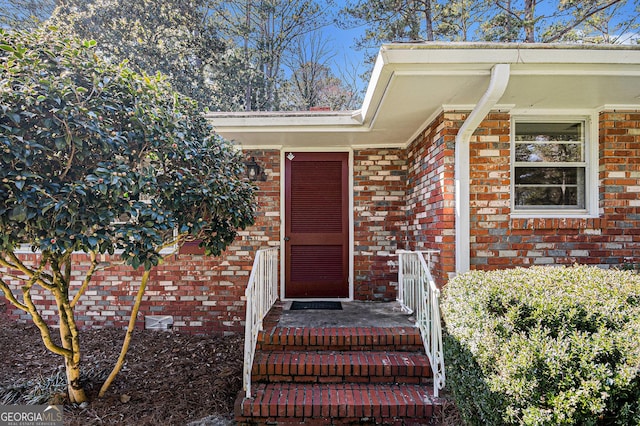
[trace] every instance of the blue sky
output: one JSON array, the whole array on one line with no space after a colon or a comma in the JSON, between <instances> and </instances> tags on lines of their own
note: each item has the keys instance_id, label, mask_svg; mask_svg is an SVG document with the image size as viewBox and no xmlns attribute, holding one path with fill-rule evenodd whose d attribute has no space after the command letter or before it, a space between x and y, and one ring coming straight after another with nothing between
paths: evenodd
<instances>
[{"instance_id":1,"label":"blue sky","mask_svg":"<svg viewBox=\"0 0 640 426\"><path fill-rule=\"evenodd\" d=\"M334 55L330 62L335 74L340 76L341 71L346 72L355 67L357 74L361 75L365 73L369 74L370 65L365 63L366 55L375 53L375 51L365 52L367 51L355 49L355 40L361 36L364 32L364 25L349 29L344 29L339 27L334 23L320 29L319 32L329 40L329 46L332 48ZM341 9L346 6L347 1L335 0L333 9L335 14L338 14ZM359 78L360 89L365 90L368 83L368 76L366 80Z\"/></svg>"}]
</instances>

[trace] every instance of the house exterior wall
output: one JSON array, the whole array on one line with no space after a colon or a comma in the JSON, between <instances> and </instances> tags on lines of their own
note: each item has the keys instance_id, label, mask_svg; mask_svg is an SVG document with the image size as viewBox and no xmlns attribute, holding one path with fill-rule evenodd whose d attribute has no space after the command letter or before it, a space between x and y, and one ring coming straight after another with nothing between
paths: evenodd
<instances>
[{"instance_id":1,"label":"house exterior wall","mask_svg":"<svg viewBox=\"0 0 640 426\"><path fill-rule=\"evenodd\" d=\"M138 327L143 328L146 315L170 315L174 317L174 329L195 334L236 334L244 331L245 309L244 293L256 251L261 248L279 244L280 232L280 151L267 150L251 152L260 162L266 172L267 182L256 182L258 207L255 224L240 233L235 242L219 257L204 256L199 248L191 244L182 248L179 254L167 258L164 263L153 269L138 318ZM78 326L82 328L126 327L134 298L139 287L143 269L134 270L129 266L120 265L96 272L91 285L76 308ZM75 293L90 263L87 254L75 254L72 259L74 266L71 294ZM44 307L44 319L50 323L55 324L55 302L42 291L34 288L33 294L36 304ZM30 316L5 302L8 314L13 318L23 321L30 321ZM35 254L21 254L23 258L33 264L39 256ZM117 257L103 256L102 261L118 261ZM11 280L11 284L17 288L22 284L17 280Z\"/></svg>"},{"instance_id":2,"label":"house exterior wall","mask_svg":"<svg viewBox=\"0 0 640 426\"><path fill-rule=\"evenodd\" d=\"M605 111L598 115L598 146L599 214L597 218L518 218L511 215L510 113L493 112L482 122L470 140L470 261L472 269L490 270L515 266L589 264L611 267L626 263L640 263L640 111ZM454 174L455 136L469 112L451 111L441 113L404 149L355 149L353 155L354 250L354 297L358 300L394 300L397 292L397 249L439 250L432 273L441 287L455 271L455 215ZM222 334L243 332L244 323L244 294L255 253L261 247L279 245L281 220L281 167L279 150L254 150L246 152L264 167L267 177L266 182L256 182L258 207L255 225L243 232L221 257L207 258L190 245L154 269L138 319L142 325L145 315L173 315L175 329L195 333ZM121 265L97 272L93 284L78 307L78 324L82 327L125 327L142 272ZM81 272L89 267L87 256L78 253L73 260L77 266L72 291L80 286ZM54 322L53 301L35 293L36 302L46 307L45 319ZM8 306L8 313L15 318L27 321L29 316ZM36 254L23 254L31 263L36 261Z\"/></svg>"},{"instance_id":3,"label":"house exterior wall","mask_svg":"<svg viewBox=\"0 0 640 426\"><path fill-rule=\"evenodd\" d=\"M470 261L472 269L489 270L516 266L590 264L606 267L640 263L640 111L609 111L600 113L598 119L598 147L599 215L595 218L519 218L511 216L511 117L509 113L493 112L486 117L472 136L470 143ZM438 249L433 274L438 284L443 286L455 271L455 185L454 178L455 136L467 117L467 111L450 111L439 114L407 148L408 173L407 178L407 240L411 249Z\"/></svg>"},{"instance_id":4,"label":"house exterior wall","mask_svg":"<svg viewBox=\"0 0 640 426\"><path fill-rule=\"evenodd\" d=\"M590 264L608 267L640 262L640 113L636 111L620 112L600 112L598 119L598 144L599 216L595 218L511 218L510 203L510 114L491 113L475 133L470 142L471 198L471 268L485 270L516 266Z\"/></svg>"}]
</instances>

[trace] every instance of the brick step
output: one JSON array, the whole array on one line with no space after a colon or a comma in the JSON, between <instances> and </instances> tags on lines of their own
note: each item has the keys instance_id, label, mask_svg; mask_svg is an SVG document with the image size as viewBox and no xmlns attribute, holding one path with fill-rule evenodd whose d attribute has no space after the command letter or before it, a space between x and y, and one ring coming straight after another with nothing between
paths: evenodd
<instances>
[{"instance_id":1,"label":"brick step","mask_svg":"<svg viewBox=\"0 0 640 426\"><path fill-rule=\"evenodd\" d=\"M236 401L236 419L239 424L281 424L285 423L332 424L428 424L431 418L440 409L440 402L433 398L429 387L409 384L388 385L374 384L310 384L265 383L254 385L253 398L247 400L241 393Z\"/></svg>"},{"instance_id":2,"label":"brick step","mask_svg":"<svg viewBox=\"0 0 640 426\"><path fill-rule=\"evenodd\" d=\"M253 366L252 377L253 382L278 382L323 383L355 382L362 383L431 383L431 370L428 358L424 353L402 352L367 352L361 351L325 352L271 351L273 352L258 352L255 357Z\"/></svg>"},{"instance_id":3,"label":"brick step","mask_svg":"<svg viewBox=\"0 0 640 426\"><path fill-rule=\"evenodd\" d=\"M401 351L418 352L424 350L419 330L413 327L352 327L304 328L282 327L274 327L266 329L258 335L257 351L283 350L298 351Z\"/></svg>"}]
</instances>

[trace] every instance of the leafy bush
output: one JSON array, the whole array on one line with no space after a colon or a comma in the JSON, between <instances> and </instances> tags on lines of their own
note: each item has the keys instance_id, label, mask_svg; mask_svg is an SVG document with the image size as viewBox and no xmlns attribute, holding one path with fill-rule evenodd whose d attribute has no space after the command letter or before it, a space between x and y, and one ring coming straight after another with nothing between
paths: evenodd
<instances>
[{"instance_id":1,"label":"leafy bush","mask_svg":"<svg viewBox=\"0 0 640 426\"><path fill-rule=\"evenodd\" d=\"M72 38L57 29L44 27L30 33L0 31L0 269L0 291L13 306L29 314L38 327L47 349L65 358L70 402L82 403L88 398L80 383L80 342L74 312L95 271L109 266L102 263L100 254L118 254L131 268L145 268L130 316L135 319L152 269L164 259L166 247L177 248L189 239L198 239L206 255L219 255L235 238L239 230L253 224L255 207L254 186L244 178L243 155L230 143L215 133L195 102L176 93L163 76L134 73L125 63L115 64L100 58L94 41ZM42 315L43 306L34 301L32 289L39 287L55 299L61 339L60 346L52 342L50 330ZM27 243L38 256L38 262L30 263L16 253ZM87 270L72 260L73 252L85 252L92 261ZM73 279L81 281L82 287L70 291ZM121 356L113 372L123 364ZM129 331L122 352L128 347Z\"/></svg>"},{"instance_id":2,"label":"leafy bush","mask_svg":"<svg viewBox=\"0 0 640 426\"><path fill-rule=\"evenodd\" d=\"M628 272L581 266L568 268L538 267L487 272L473 271L456 277L445 287L442 306L446 327L444 342L447 382L467 424L511 424L544 425L550 424L619 425L640 424L640 276Z\"/></svg>"}]
</instances>

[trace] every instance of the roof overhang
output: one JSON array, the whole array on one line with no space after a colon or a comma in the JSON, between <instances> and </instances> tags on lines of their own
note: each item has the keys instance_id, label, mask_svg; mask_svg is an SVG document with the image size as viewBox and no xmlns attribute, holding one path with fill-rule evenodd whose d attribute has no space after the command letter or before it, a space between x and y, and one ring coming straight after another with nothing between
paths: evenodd
<instances>
[{"instance_id":1,"label":"roof overhang","mask_svg":"<svg viewBox=\"0 0 640 426\"><path fill-rule=\"evenodd\" d=\"M509 85L496 108L521 112L536 111L545 112L563 110L574 111L590 111L602 109L640 109L640 48L632 46L454 43L384 44L379 52L361 110L339 112L208 112L207 117L222 136L235 141L246 148L273 147L293 148L358 147L403 147L409 143L443 110L472 110L487 88L492 68L497 64L510 64Z\"/></svg>"}]
</instances>

